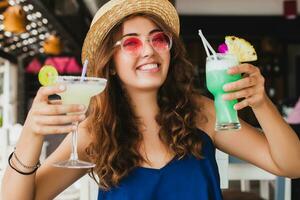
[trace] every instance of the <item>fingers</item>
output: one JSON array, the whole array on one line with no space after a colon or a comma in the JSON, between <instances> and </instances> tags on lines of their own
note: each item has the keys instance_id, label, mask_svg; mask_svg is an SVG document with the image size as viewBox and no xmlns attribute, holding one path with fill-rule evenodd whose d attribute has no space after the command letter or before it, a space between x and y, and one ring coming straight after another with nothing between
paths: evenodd
<instances>
[{"instance_id":1,"label":"fingers","mask_svg":"<svg viewBox=\"0 0 300 200\"><path fill-rule=\"evenodd\" d=\"M56 85L52 86L46 86L42 87L39 89L35 98L35 101L43 101L48 100L48 96L63 92L66 88L64 85Z\"/></svg>"},{"instance_id":2,"label":"fingers","mask_svg":"<svg viewBox=\"0 0 300 200\"><path fill-rule=\"evenodd\" d=\"M84 105L74 105L62 104L62 100L50 100L47 98L51 95L58 94L65 91L66 87L63 85L57 85L53 86L41 87L37 93L32 106L28 114L26 119L25 124L28 129L28 131L38 135L59 134L69 133L70 132L76 130L76 126L72 125L74 121L75 122L79 122L85 119L84 113L86 109Z\"/></svg>"},{"instance_id":3,"label":"fingers","mask_svg":"<svg viewBox=\"0 0 300 200\"><path fill-rule=\"evenodd\" d=\"M75 130L75 126L71 124L74 122L79 122L85 119L85 115L79 113L83 113L85 109L83 105L59 105L61 104L53 105L39 103L36 107L32 108L28 115L26 122L25 122L30 129L35 134L40 135L57 134L61 134L68 133ZM73 113L69 115L67 113Z\"/></svg>"},{"instance_id":4,"label":"fingers","mask_svg":"<svg viewBox=\"0 0 300 200\"><path fill-rule=\"evenodd\" d=\"M70 115L52 116L47 116L43 115L41 116L37 116L33 119L35 122L35 123L40 125L47 126L52 125L50 126L57 125L65 125L70 124L73 122L79 122L85 119L85 115Z\"/></svg>"},{"instance_id":5,"label":"fingers","mask_svg":"<svg viewBox=\"0 0 300 200\"><path fill-rule=\"evenodd\" d=\"M225 94L222 96L223 100L231 100L243 98L247 98L251 96L255 95L256 91L254 88L246 88L248 89L244 89L239 91L226 94Z\"/></svg>"},{"instance_id":6,"label":"fingers","mask_svg":"<svg viewBox=\"0 0 300 200\"><path fill-rule=\"evenodd\" d=\"M235 110L240 110L248 106L250 106L249 99L244 99L244 100L240 102L235 104L234 107Z\"/></svg>"},{"instance_id":7,"label":"fingers","mask_svg":"<svg viewBox=\"0 0 300 200\"><path fill-rule=\"evenodd\" d=\"M61 105L62 104L62 100L49 100L48 103L52 105Z\"/></svg>"},{"instance_id":8,"label":"fingers","mask_svg":"<svg viewBox=\"0 0 300 200\"><path fill-rule=\"evenodd\" d=\"M43 126L36 124L32 127L32 128L35 133L41 135L56 134L60 134L69 133L76 130L77 127L75 125L71 125L53 126L47 126L43 125Z\"/></svg>"},{"instance_id":9,"label":"fingers","mask_svg":"<svg viewBox=\"0 0 300 200\"><path fill-rule=\"evenodd\" d=\"M253 108L261 104L264 100L265 90L264 86L265 80L261 74L259 68L256 67L250 64L242 64L228 69L228 73L233 75L234 74L246 74L243 78L237 81L226 84L223 87L223 91L228 92L221 97L225 100L243 99L239 103L235 104L234 109L239 110L249 106Z\"/></svg>"},{"instance_id":10,"label":"fingers","mask_svg":"<svg viewBox=\"0 0 300 200\"><path fill-rule=\"evenodd\" d=\"M230 75L237 74L245 74L245 76L241 79L237 81L230 83L224 85L223 87L224 91L228 91L239 90L245 88L246 88L260 84L264 84L264 79L260 72L259 68L256 67L250 64L242 64L228 69L228 74L232 74Z\"/></svg>"},{"instance_id":11,"label":"fingers","mask_svg":"<svg viewBox=\"0 0 300 200\"><path fill-rule=\"evenodd\" d=\"M249 98L247 98L239 102L234 105L234 109L239 110L240 110L248 106L252 107L256 105L258 101L259 102L263 100L262 99L263 97L258 95L254 95L256 96L253 96Z\"/></svg>"},{"instance_id":12,"label":"fingers","mask_svg":"<svg viewBox=\"0 0 300 200\"><path fill-rule=\"evenodd\" d=\"M231 67L228 69L228 73L233 75L234 74L243 74L241 73L249 74L249 75L254 73L259 72L259 69L256 67L250 64L246 63L242 64L241 64L237 66Z\"/></svg>"},{"instance_id":13,"label":"fingers","mask_svg":"<svg viewBox=\"0 0 300 200\"><path fill-rule=\"evenodd\" d=\"M226 84L223 86L223 90L227 92L228 91L240 90L244 88L248 88L249 87L254 86L258 83L257 78L256 76L250 76L246 77L234 82Z\"/></svg>"},{"instance_id":14,"label":"fingers","mask_svg":"<svg viewBox=\"0 0 300 200\"><path fill-rule=\"evenodd\" d=\"M68 113L73 113L84 112L85 110L85 109L84 105L79 105L75 104L71 105L59 105L61 104L53 105L47 105L41 104L43 105L38 106L35 108L33 108L33 113L37 115L60 115Z\"/></svg>"}]
</instances>

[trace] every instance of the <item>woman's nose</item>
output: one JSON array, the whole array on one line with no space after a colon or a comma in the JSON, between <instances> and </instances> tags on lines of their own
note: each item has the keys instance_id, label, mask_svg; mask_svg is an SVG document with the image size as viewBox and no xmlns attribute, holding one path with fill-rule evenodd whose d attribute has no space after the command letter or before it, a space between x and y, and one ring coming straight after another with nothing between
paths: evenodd
<instances>
[{"instance_id":1,"label":"woman's nose","mask_svg":"<svg viewBox=\"0 0 300 200\"><path fill-rule=\"evenodd\" d=\"M144 57L148 57L154 54L154 50L155 51L149 41L150 40L146 40L143 45L143 48L141 52L141 56Z\"/></svg>"}]
</instances>

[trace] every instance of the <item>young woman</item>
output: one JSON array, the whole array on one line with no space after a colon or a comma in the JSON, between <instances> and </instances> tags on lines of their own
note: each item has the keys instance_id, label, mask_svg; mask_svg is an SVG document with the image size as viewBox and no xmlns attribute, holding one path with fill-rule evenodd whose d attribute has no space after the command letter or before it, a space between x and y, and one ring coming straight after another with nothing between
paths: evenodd
<instances>
[{"instance_id":1,"label":"young woman","mask_svg":"<svg viewBox=\"0 0 300 200\"><path fill-rule=\"evenodd\" d=\"M83 59L89 59L88 76L107 77L108 83L104 92L93 98L86 118L81 115L64 115L65 113L83 110L82 105L68 105L54 104L48 101L48 96L66 90L63 85L43 87L37 93L11 160L12 167L7 167L3 181L2 193L5 199L52 199L75 181L90 171L83 169L72 169L56 168L51 165L56 162L67 159L70 153L71 137L67 137L53 154L37 169L38 162L44 135L49 134L60 134L72 131L71 122L80 120L78 144L79 158L92 162L97 165L92 171L99 183L99 199L114 200L192 199L222 199L218 172L215 159L215 147L254 164L276 175L291 177L300 177L300 143L296 135L281 117L265 93L264 88L264 79L256 66L244 64L230 68L229 74L242 73L249 75L241 80L226 85L225 89L230 92L224 99L244 99L234 106L238 110L248 106L252 108L261 126L264 133L242 121L242 128L237 131L228 131L224 133L215 133L215 115L213 101L199 94L193 87L194 70L192 65L188 62L184 48L179 38L179 23L177 11L167 0L112 0L102 7L95 16L83 47Z\"/></svg>"}]
</instances>

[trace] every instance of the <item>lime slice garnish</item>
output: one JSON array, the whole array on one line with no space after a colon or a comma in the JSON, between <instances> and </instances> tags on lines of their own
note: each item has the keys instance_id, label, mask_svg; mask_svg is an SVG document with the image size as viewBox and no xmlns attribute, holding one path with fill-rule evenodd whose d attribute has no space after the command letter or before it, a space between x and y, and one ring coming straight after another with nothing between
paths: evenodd
<instances>
[{"instance_id":1,"label":"lime slice garnish","mask_svg":"<svg viewBox=\"0 0 300 200\"><path fill-rule=\"evenodd\" d=\"M44 65L40 70L38 74L38 79L41 85L46 86L52 85L56 82L58 75L58 73L55 67L51 65Z\"/></svg>"},{"instance_id":2,"label":"lime slice garnish","mask_svg":"<svg viewBox=\"0 0 300 200\"><path fill-rule=\"evenodd\" d=\"M257 56L256 52L254 48L249 42L244 39L234 36L226 36L225 38L225 42L228 48L228 52L227 53L236 55L239 61L242 62L246 62L255 61L257 60Z\"/></svg>"}]
</instances>

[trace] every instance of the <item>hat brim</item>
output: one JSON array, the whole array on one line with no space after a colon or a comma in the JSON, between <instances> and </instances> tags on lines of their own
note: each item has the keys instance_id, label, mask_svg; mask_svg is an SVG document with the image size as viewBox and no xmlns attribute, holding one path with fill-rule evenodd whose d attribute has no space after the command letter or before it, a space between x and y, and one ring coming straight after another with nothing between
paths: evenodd
<instances>
[{"instance_id":1,"label":"hat brim","mask_svg":"<svg viewBox=\"0 0 300 200\"><path fill-rule=\"evenodd\" d=\"M87 59L91 65L93 65L95 53L102 44L105 38L112 29L117 24L124 18L130 15L138 13L146 13L151 14L160 18L178 35L180 30L179 19L178 14L176 10L172 4L167 0L111 0L99 9L96 14L93 20L90 28L86 36L82 49L82 63Z\"/></svg>"}]
</instances>

